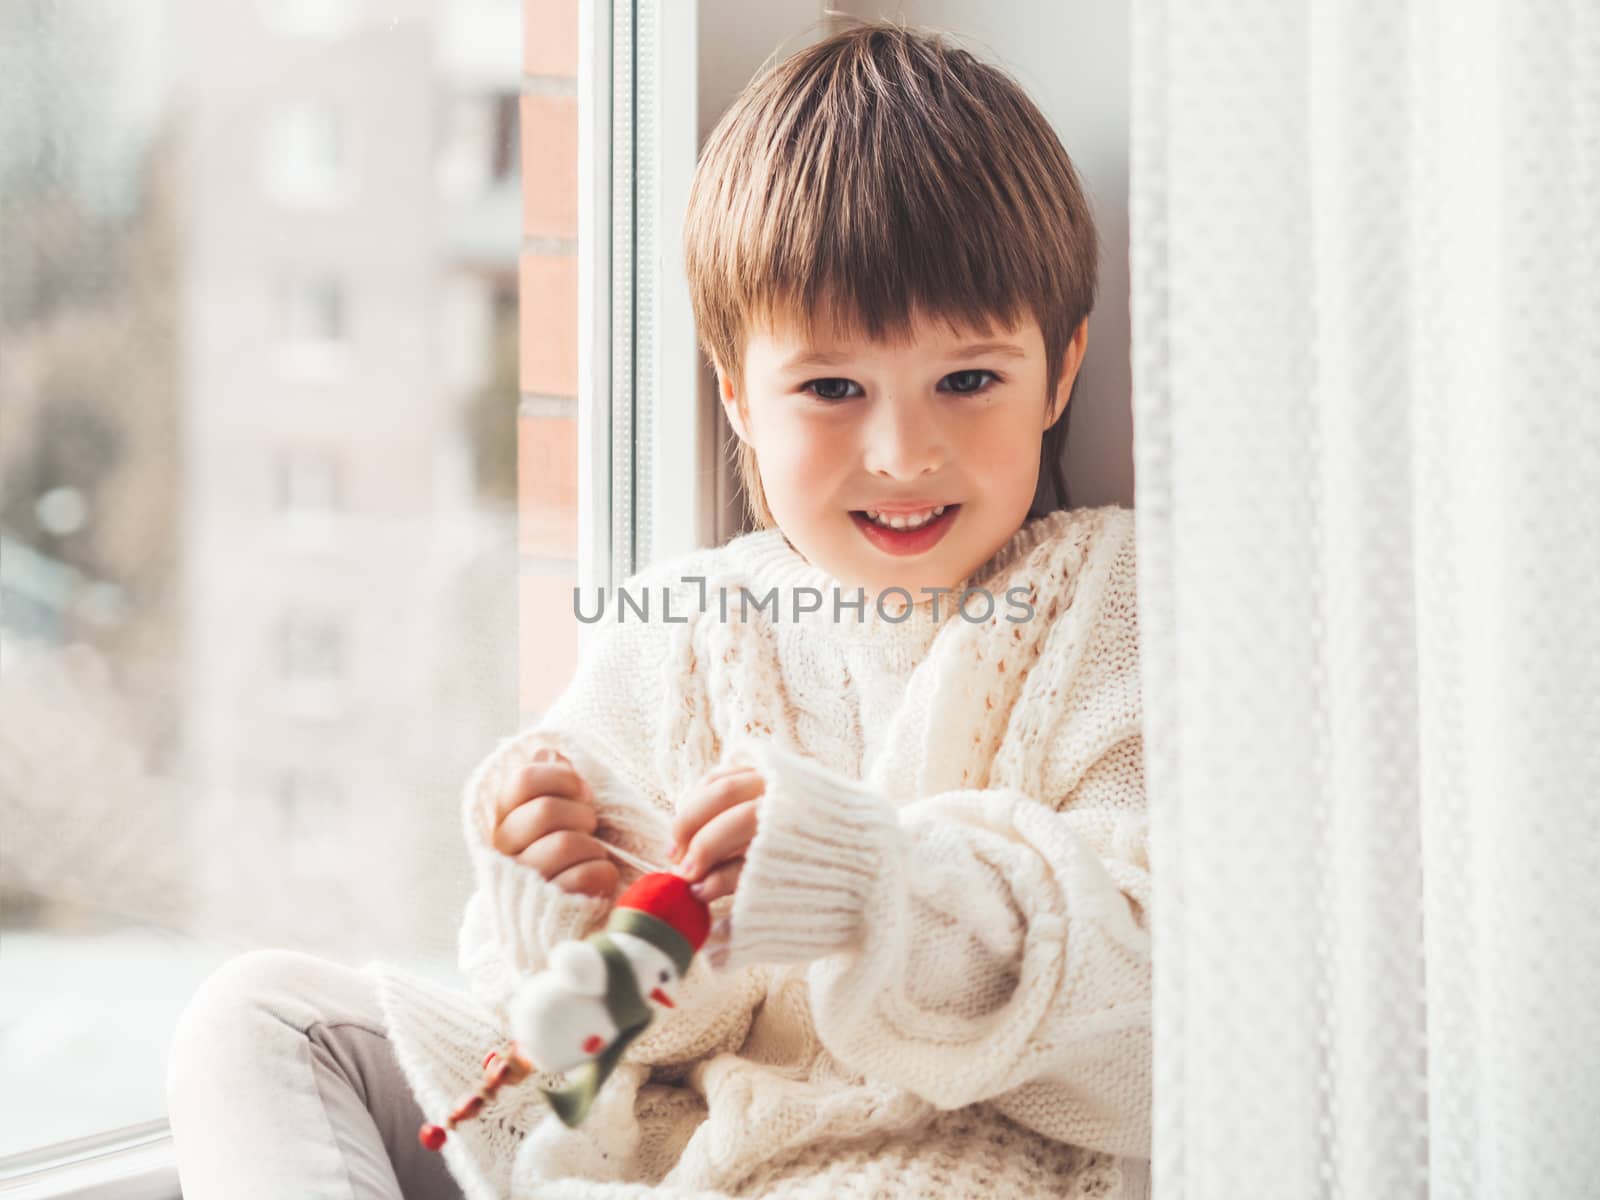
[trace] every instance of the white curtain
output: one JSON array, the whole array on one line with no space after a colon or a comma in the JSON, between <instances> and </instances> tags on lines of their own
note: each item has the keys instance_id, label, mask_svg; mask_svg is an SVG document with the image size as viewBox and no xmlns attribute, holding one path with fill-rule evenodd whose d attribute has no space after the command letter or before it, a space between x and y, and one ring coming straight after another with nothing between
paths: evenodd
<instances>
[{"instance_id":1,"label":"white curtain","mask_svg":"<svg viewBox=\"0 0 1600 1200\"><path fill-rule=\"evenodd\" d=\"M1600 1L1580 0L1139 0L1134 7L1131 211L1134 407L1156 941L1154 1197L1501 1197L1518 1200L1600 1196Z\"/></svg>"}]
</instances>

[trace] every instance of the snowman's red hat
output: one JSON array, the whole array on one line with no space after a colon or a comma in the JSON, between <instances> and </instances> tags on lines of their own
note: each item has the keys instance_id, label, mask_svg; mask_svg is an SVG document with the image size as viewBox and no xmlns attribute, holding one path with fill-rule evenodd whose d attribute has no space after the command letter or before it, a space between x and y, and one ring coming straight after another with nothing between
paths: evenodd
<instances>
[{"instance_id":1,"label":"snowman's red hat","mask_svg":"<svg viewBox=\"0 0 1600 1200\"><path fill-rule=\"evenodd\" d=\"M619 896L607 925L610 930L630 933L648 940L673 959L680 975L686 972L694 954L704 943L709 933L710 917L708 905L691 892L689 880L668 872L643 874Z\"/></svg>"}]
</instances>

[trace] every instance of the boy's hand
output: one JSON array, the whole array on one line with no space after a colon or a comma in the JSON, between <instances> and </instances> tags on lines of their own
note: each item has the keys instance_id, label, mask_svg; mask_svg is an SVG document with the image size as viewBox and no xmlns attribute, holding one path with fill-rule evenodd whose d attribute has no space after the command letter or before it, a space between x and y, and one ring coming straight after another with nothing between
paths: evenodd
<instances>
[{"instance_id":1,"label":"boy's hand","mask_svg":"<svg viewBox=\"0 0 1600 1200\"><path fill-rule=\"evenodd\" d=\"M530 867L567 892L603 897L612 895L619 880L618 869L602 843L593 837L598 821L592 790L564 755L547 747L535 752L530 763L514 774L496 801L495 824L491 840L493 848Z\"/></svg>"},{"instance_id":2,"label":"boy's hand","mask_svg":"<svg viewBox=\"0 0 1600 1200\"><path fill-rule=\"evenodd\" d=\"M744 864L744 854L757 832L757 799L764 794L764 779L755 768L738 765L722 765L708 772L688 796L673 821L674 847L672 853L679 874L696 884L691 890L706 903L734 892Z\"/></svg>"}]
</instances>

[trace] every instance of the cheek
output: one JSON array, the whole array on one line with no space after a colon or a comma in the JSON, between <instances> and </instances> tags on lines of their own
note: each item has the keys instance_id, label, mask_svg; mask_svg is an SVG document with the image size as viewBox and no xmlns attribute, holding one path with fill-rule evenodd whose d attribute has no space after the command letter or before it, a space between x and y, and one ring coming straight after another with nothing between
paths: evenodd
<instances>
[{"instance_id":1,"label":"cheek","mask_svg":"<svg viewBox=\"0 0 1600 1200\"><path fill-rule=\"evenodd\" d=\"M1032 487L1031 479L1038 467L1042 434L1041 429L1025 419L1012 419L1009 415L1006 420L993 421L971 430L966 438L962 458L971 474L983 476L999 487L1013 485L1019 490Z\"/></svg>"},{"instance_id":2,"label":"cheek","mask_svg":"<svg viewBox=\"0 0 1600 1200\"><path fill-rule=\"evenodd\" d=\"M818 483L848 469L847 438L837 429L829 429L816 422L792 421L770 423L768 433L759 446L764 479L770 473L778 478L773 483L792 489L816 489Z\"/></svg>"}]
</instances>

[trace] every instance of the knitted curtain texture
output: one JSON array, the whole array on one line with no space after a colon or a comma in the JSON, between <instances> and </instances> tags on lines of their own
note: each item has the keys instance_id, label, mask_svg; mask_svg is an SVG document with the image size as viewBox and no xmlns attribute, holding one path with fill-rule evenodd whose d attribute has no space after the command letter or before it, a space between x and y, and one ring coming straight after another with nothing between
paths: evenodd
<instances>
[{"instance_id":1,"label":"knitted curtain texture","mask_svg":"<svg viewBox=\"0 0 1600 1200\"><path fill-rule=\"evenodd\" d=\"M1131 259L1140 607L1155 904L1154 1192L1157 1197L1589 1197L1600 1195L1600 11L1594 0L1137 0L1133 8Z\"/></svg>"}]
</instances>

